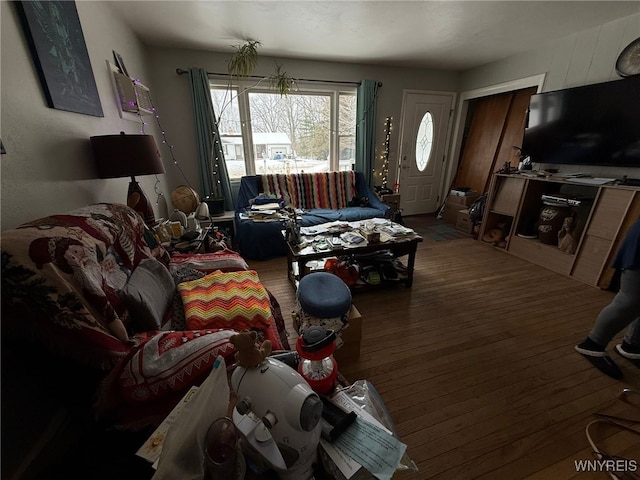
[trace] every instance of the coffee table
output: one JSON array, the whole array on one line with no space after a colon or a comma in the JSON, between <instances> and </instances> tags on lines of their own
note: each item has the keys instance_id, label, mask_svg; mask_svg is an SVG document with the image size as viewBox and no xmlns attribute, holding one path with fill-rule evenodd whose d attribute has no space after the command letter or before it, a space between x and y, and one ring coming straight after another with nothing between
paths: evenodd
<instances>
[{"instance_id":1,"label":"coffee table","mask_svg":"<svg viewBox=\"0 0 640 480\"><path fill-rule=\"evenodd\" d=\"M288 278L297 289L297 282L305 275L312 272L306 270L305 265L310 261L319 260L324 258L367 254L384 251L390 251L395 259L407 255L406 275L393 283L403 283L408 288L412 287L417 244L423 241L422 237L418 233L375 243L366 243L361 246L332 245L330 250L314 251L307 247L301 249L298 244L287 240L288 249L287 258ZM320 236L330 238L332 234L327 233Z\"/></svg>"}]
</instances>

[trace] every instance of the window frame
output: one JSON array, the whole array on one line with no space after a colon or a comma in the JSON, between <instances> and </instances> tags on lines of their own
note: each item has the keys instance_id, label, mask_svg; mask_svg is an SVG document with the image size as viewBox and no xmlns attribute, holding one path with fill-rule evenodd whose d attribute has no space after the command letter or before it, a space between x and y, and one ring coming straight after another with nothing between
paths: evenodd
<instances>
[{"instance_id":1,"label":"window frame","mask_svg":"<svg viewBox=\"0 0 640 480\"><path fill-rule=\"evenodd\" d=\"M253 79L249 80L237 79L231 82L227 76L209 75L209 90L218 89L236 90L237 94L231 98L238 102L238 108L241 132L237 135L242 138L245 170L245 175L256 175L253 135L251 127L251 115L249 97L249 93L261 93L272 94L276 93L273 89L269 88L268 79L260 80ZM310 81L295 81L295 94L328 96L330 106L329 127L330 131L329 140L329 171L338 171L340 167L339 149L340 145L340 139L350 135L341 135L339 129L340 107L340 99L341 95L357 96L357 85L353 83ZM232 178L230 182L239 182L239 178ZM356 126L354 125L353 136L355 140ZM217 117L220 112L215 112Z\"/></svg>"}]
</instances>

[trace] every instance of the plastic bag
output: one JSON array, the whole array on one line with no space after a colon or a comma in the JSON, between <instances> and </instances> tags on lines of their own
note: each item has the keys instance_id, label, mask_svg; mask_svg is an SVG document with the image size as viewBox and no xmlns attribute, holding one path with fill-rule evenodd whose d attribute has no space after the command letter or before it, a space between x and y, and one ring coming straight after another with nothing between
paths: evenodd
<instances>
[{"instance_id":1,"label":"plastic bag","mask_svg":"<svg viewBox=\"0 0 640 480\"><path fill-rule=\"evenodd\" d=\"M351 385L339 390L348 394L350 398L364 410L375 418L393 433L393 436L401 440L398 434L394 423L381 397L373 385L368 380L357 380ZM418 468L405 451L400 463L396 470L409 470L418 471Z\"/></svg>"},{"instance_id":2,"label":"plastic bag","mask_svg":"<svg viewBox=\"0 0 640 480\"><path fill-rule=\"evenodd\" d=\"M229 400L229 386L227 381L226 366L223 357L218 356L209 375L200 386L191 400L183 407L175 421L167 433L159 460L158 469L151 480L203 479L203 441L207 430L214 420L227 414Z\"/></svg>"},{"instance_id":3,"label":"plastic bag","mask_svg":"<svg viewBox=\"0 0 640 480\"><path fill-rule=\"evenodd\" d=\"M339 389L339 391L347 394L349 398L363 410L371 415L389 430L391 431L394 437L401 440L396 430L394 423L382 399L372 384L366 380L359 380L344 388ZM347 480L338 468L330 459L322 447L319 451L323 466L332 477L339 480ZM405 451L395 471L403 471L405 470L416 471L420 470ZM375 480L375 477L369 472L362 467L353 478L358 478L358 480Z\"/></svg>"}]
</instances>

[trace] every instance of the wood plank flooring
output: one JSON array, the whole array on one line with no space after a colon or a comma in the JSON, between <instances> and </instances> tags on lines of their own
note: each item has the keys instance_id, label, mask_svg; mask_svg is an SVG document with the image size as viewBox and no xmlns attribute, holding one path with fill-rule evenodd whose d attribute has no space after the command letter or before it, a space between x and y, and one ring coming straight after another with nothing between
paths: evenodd
<instances>
[{"instance_id":1,"label":"wood plank flooring","mask_svg":"<svg viewBox=\"0 0 640 480\"><path fill-rule=\"evenodd\" d=\"M394 477L405 479L455 480L474 479L541 480L610 478L604 473L577 473L574 461L593 459L585 433L586 424L595 419L593 414L608 407L619 408L616 398L624 387L640 389L640 370L613 352L612 356L625 373L624 381L616 381L602 374L572 349L585 337L600 310L614 295L529 263L470 238L441 242L426 240L418 246L413 288L400 287L355 293L353 301L363 316L362 346L359 360L338 367L348 380L366 379L372 382L384 400L409 455L419 468L418 472L401 472ZM279 302L293 339L290 314L295 305L295 293L286 276L286 259L248 262ZM640 435L596 424L591 433L609 452L640 460ZM406 225L416 228L421 217L407 217Z\"/></svg>"}]
</instances>

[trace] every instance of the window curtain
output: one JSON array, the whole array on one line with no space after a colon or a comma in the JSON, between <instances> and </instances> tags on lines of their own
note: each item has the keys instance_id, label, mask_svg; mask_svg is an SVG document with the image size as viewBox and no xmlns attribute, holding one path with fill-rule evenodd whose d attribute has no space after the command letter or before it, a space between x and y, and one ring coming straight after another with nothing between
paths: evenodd
<instances>
[{"instance_id":1,"label":"window curtain","mask_svg":"<svg viewBox=\"0 0 640 480\"><path fill-rule=\"evenodd\" d=\"M211 98L208 75L204 69L196 68L190 68L189 73L196 139L197 157L201 180L201 193L204 197L208 196L218 199L224 198L224 210L233 210L233 205L230 182L220 138L215 114Z\"/></svg>"},{"instance_id":2,"label":"window curtain","mask_svg":"<svg viewBox=\"0 0 640 480\"><path fill-rule=\"evenodd\" d=\"M356 105L357 109L355 169L363 174L369 186L373 187L373 171L375 155L376 109L377 96L379 85L378 81L372 80L363 80L357 90L357 100Z\"/></svg>"}]
</instances>

